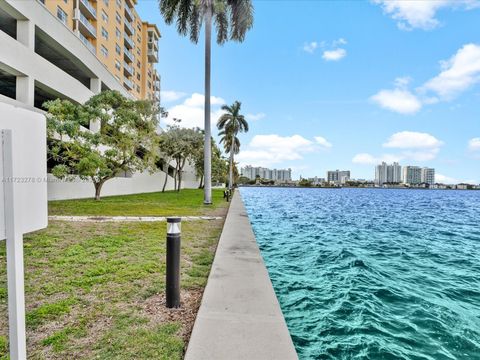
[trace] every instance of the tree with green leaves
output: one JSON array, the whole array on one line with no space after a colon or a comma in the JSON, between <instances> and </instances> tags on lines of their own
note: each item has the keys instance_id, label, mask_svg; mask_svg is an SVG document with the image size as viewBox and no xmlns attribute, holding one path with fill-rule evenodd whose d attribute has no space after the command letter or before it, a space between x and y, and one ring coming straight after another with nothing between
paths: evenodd
<instances>
[{"instance_id":1,"label":"tree with green leaves","mask_svg":"<svg viewBox=\"0 0 480 360\"><path fill-rule=\"evenodd\" d=\"M249 126L244 116L240 113L241 107L241 102L235 101L231 106L223 105L222 108L225 112L219 119L217 123L217 128L220 130L219 135L221 138L220 143L223 143L226 153L229 154L230 159L229 176L229 189L233 187L234 180L233 176L234 160L234 155L239 153L240 147L240 142L237 136L239 132L248 132Z\"/></svg>"},{"instance_id":2,"label":"tree with green leaves","mask_svg":"<svg viewBox=\"0 0 480 360\"><path fill-rule=\"evenodd\" d=\"M228 165L224 157L222 157L222 152L212 137L211 141L212 151L211 150L212 158L212 181L221 183L226 182L228 170ZM203 149L199 148L196 152L193 159L195 170L197 175L200 179L199 188L203 188L204 174L204 154Z\"/></svg>"},{"instance_id":3,"label":"tree with green leaves","mask_svg":"<svg viewBox=\"0 0 480 360\"><path fill-rule=\"evenodd\" d=\"M52 174L61 179L70 179L77 176L84 180L91 180L95 188L95 199L100 200L101 190L105 182L123 173L130 173L155 169L158 117L160 110L152 101L137 101L125 98L119 91L106 91L92 97L83 105L75 104L67 100L58 99L44 103L47 112L47 129L49 140L48 154L50 159L56 164L52 169ZM100 128L98 132L89 131L88 127L91 122L99 122Z\"/></svg>"},{"instance_id":4,"label":"tree with green leaves","mask_svg":"<svg viewBox=\"0 0 480 360\"><path fill-rule=\"evenodd\" d=\"M191 42L198 43L201 27L205 24L205 115L204 128L205 132L204 155L204 171L205 175L204 204L212 204L211 175L211 123L210 119L211 113L210 99L211 47L212 21L215 25L217 33L217 44L224 44L228 39L240 42L244 40L246 33L253 25L253 5L251 0L159 0L160 11L168 25L176 22L178 32L184 36L189 35Z\"/></svg>"}]
</instances>

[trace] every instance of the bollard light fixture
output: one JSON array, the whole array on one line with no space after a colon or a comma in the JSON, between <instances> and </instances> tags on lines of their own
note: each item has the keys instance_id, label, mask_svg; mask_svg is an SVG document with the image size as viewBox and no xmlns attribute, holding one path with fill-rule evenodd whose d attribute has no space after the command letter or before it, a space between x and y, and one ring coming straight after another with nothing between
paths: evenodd
<instances>
[{"instance_id":1,"label":"bollard light fixture","mask_svg":"<svg viewBox=\"0 0 480 360\"><path fill-rule=\"evenodd\" d=\"M168 217L167 220L167 234L169 235L173 235L180 234L181 232L181 218L179 217Z\"/></svg>"}]
</instances>

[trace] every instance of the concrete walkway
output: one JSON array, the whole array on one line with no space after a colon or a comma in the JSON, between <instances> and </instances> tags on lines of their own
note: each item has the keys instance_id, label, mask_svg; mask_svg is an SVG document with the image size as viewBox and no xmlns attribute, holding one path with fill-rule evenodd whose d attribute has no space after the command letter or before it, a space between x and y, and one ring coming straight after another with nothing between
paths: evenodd
<instances>
[{"instance_id":1,"label":"concrete walkway","mask_svg":"<svg viewBox=\"0 0 480 360\"><path fill-rule=\"evenodd\" d=\"M193 330L185 358L187 360L234 360L238 359L253 360L289 360L298 358L257 244L242 201L238 191L234 195L219 243L212 268Z\"/></svg>"},{"instance_id":2,"label":"concrete walkway","mask_svg":"<svg viewBox=\"0 0 480 360\"><path fill-rule=\"evenodd\" d=\"M161 222L166 221L166 217L143 217L121 216L49 216L48 219L52 221L59 221L82 222ZM182 218L182 221L209 220L219 220L223 217L203 216L178 216Z\"/></svg>"}]
</instances>

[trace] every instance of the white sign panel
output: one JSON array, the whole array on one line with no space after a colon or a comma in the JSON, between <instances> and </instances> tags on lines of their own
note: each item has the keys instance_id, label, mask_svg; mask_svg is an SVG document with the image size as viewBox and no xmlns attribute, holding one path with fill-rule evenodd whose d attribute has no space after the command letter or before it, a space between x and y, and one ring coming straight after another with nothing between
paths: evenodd
<instances>
[{"instance_id":1,"label":"white sign panel","mask_svg":"<svg viewBox=\"0 0 480 360\"><path fill-rule=\"evenodd\" d=\"M26 233L45 228L48 222L46 144L46 119L43 114L23 108L0 102L0 130L12 130L12 142L13 172L12 176L5 176L4 160L6 155L3 143L0 149L0 239L5 239L5 211L10 211L5 205L5 182L13 182L15 203L21 218L16 220L22 233Z\"/></svg>"}]
</instances>

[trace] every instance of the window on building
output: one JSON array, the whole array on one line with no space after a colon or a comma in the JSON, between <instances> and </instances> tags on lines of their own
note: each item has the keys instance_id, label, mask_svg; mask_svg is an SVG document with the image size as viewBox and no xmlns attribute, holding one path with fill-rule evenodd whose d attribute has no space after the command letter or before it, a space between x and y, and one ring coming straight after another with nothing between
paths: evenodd
<instances>
[{"instance_id":1,"label":"window on building","mask_svg":"<svg viewBox=\"0 0 480 360\"><path fill-rule=\"evenodd\" d=\"M148 88L149 88L153 87L150 85L152 85L151 81L148 81Z\"/></svg>"},{"instance_id":2,"label":"window on building","mask_svg":"<svg viewBox=\"0 0 480 360\"><path fill-rule=\"evenodd\" d=\"M119 70L121 69L121 65L119 61L117 60L115 60L115 67L118 71Z\"/></svg>"},{"instance_id":3,"label":"window on building","mask_svg":"<svg viewBox=\"0 0 480 360\"><path fill-rule=\"evenodd\" d=\"M58 19L64 23L66 26L67 22L68 16L66 12L59 6L57 6L57 15Z\"/></svg>"},{"instance_id":4,"label":"window on building","mask_svg":"<svg viewBox=\"0 0 480 360\"><path fill-rule=\"evenodd\" d=\"M140 87L141 86L137 85L137 92L140 92Z\"/></svg>"},{"instance_id":5,"label":"window on building","mask_svg":"<svg viewBox=\"0 0 480 360\"><path fill-rule=\"evenodd\" d=\"M139 48L137 48L137 55L139 55L139 57L141 53Z\"/></svg>"},{"instance_id":6,"label":"window on building","mask_svg":"<svg viewBox=\"0 0 480 360\"><path fill-rule=\"evenodd\" d=\"M117 11L116 14L116 20L118 24L121 24L121 17L119 13Z\"/></svg>"},{"instance_id":7,"label":"window on building","mask_svg":"<svg viewBox=\"0 0 480 360\"><path fill-rule=\"evenodd\" d=\"M103 37L107 40L108 40L109 35L107 30L103 27L102 26L101 32Z\"/></svg>"},{"instance_id":8,"label":"window on building","mask_svg":"<svg viewBox=\"0 0 480 360\"><path fill-rule=\"evenodd\" d=\"M120 7L122 6L122 0L116 0L116 4Z\"/></svg>"},{"instance_id":9,"label":"window on building","mask_svg":"<svg viewBox=\"0 0 480 360\"><path fill-rule=\"evenodd\" d=\"M137 61L137 64L138 68L141 68L141 62L139 61Z\"/></svg>"},{"instance_id":10,"label":"window on building","mask_svg":"<svg viewBox=\"0 0 480 360\"><path fill-rule=\"evenodd\" d=\"M117 54L120 55L121 53L121 47L117 44L116 43L115 49Z\"/></svg>"},{"instance_id":11,"label":"window on building","mask_svg":"<svg viewBox=\"0 0 480 360\"><path fill-rule=\"evenodd\" d=\"M103 21L108 22L108 16L104 10L102 10L102 14L101 14Z\"/></svg>"},{"instance_id":12,"label":"window on building","mask_svg":"<svg viewBox=\"0 0 480 360\"><path fill-rule=\"evenodd\" d=\"M137 28L140 32L141 30L141 23L137 23Z\"/></svg>"},{"instance_id":13,"label":"window on building","mask_svg":"<svg viewBox=\"0 0 480 360\"><path fill-rule=\"evenodd\" d=\"M103 57L108 57L108 50L103 44L101 47L101 53L105 56Z\"/></svg>"},{"instance_id":14,"label":"window on building","mask_svg":"<svg viewBox=\"0 0 480 360\"><path fill-rule=\"evenodd\" d=\"M65 4L68 4L68 0L63 0Z\"/></svg>"},{"instance_id":15,"label":"window on building","mask_svg":"<svg viewBox=\"0 0 480 360\"><path fill-rule=\"evenodd\" d=\"M121 32L117 27L116 29L116 38L119 39L121 38Z\"/></svg>"},{"instance_id":16,"label":"window on building","mask_svg":"<svg viewBox=\"0 0 480 360\"><path fill-rule=\"evenodd\" d=\"M106 4L104 5L108 7L109 3L109 0L103 0L103 3Z\"/></svg>"},{"instance_id":17,"label":"window on building","mask_svg":"<svg viewBox=\"0 0 480 360\"><path fill-rule=\"evenodd\" d=\"M141 78L140 73L137 73L137 80L141 81L140 80Z\"/></svg>"},{"instance_id":18,"label":"window on building","mask_svg":"<svg viewBox=\"0 0 480 360\"><path fill-rule=\"evenodd\" d=\"M140 35L137 35L137 40L140 44L141 43L141 39Z\"/></svg>"}]
</instances>

